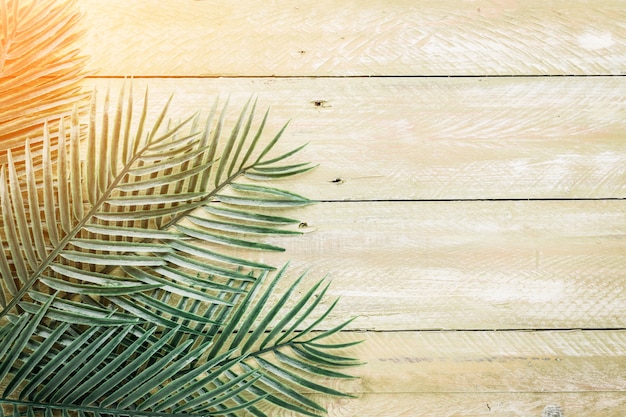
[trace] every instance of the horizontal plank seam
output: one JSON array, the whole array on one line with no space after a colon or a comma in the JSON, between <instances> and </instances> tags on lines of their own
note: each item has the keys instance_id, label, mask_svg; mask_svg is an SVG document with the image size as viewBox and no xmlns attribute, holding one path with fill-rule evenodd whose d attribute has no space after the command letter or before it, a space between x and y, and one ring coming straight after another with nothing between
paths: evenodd
<instances>
[{"instance_id":1,"label":"horizontal plank seam","mask_svg":"<svg viewBox=\"0 0 626 417\"><path fill-rule=\"evenodd\" d=\"M456 199L452 198L446 199L390 199L380 200L370 199L320 200L311 200L315 203L333 203L337 202L346 203L375 203L379 202L384 203L390 203L397 202L401 203L412 202L501 202L544 201L548 202L561 201L622 201L626 200L626 197L610 197L588 198L561 198L557 197L555 198L462 198Z\"/></svg>"},{"instance_id":2,"label":"horizontal plank seam","mask_svg":"<svg viewBox=\"0 0 626 417\"><path fill-rule=\"evenodd\" d=\"M626 74L520 74L486 74L480 75L476 74L438 75L346 75L238 75L221 75L217 74L215 75L89 75L85 78L94 79L122 79L126 78L145 79L252 79L325 79L369 78L373 79L392 78L541 78L545 77L570 78L589 78L612 77L626 77Z\"/></svg>"},{"instance_id":3,"label":"horizontal plank seam","mask_svg":"<svg viewBox=\"0 0 626 417\"><path fill-rule=\"evenodd\" d=\"M345 334L354 333L456 333L467 332L471 333L488 332L496 332L500 333L511 332L568 332L575 331L588 332L611 331L626 331L626 327L617 327L613 328L524 328L502 329L413 329L395 329L391 330L377 329L345 329L340 332ZM311 331L312 334L325 332L327 330L321 329L317 330ZM272 331L268 330L263 333L268 334ZM246 333L252 334L253 330ZM237 333L236 329L233 334Z\"/></svg>"},{"instance_id":4,"label":"horizontal plank seam","mask_svg":"<svg viewBox=\"0 0 626 417\"><path fill-rule=\"evenodd\" d=\"M574 331L589 332L612 331L626 331L626 327L569 327L565 328L517 328L495 329L490 329L486 328L482 329L475 328L457 329L395 329L391 330L379 329L348 329L342 330L342 333L416 333L420 332L425 333L445 333L468 332L496 332L500 333L511 332L569 332Z\"/></svg>"},{"instance_id":5,"label":"horizontal plank seam","mask_svg":"<svg viewBox=\"0 0 626 417\"><path fill-rule=\"evenodd\" d=\"M626 390L579 390L571 391L573 390L557 391L525 391L521 390L507 391L488 391L421 391L417 392L413 391L403 391L399 392L391 391L379 391L375 392L365 391L356 391L348 392L348 394L363 395L416 395L448 394L457 395L480 394L600 394L604 393L611 394L611 393L620 394L626 392Z\"/></svg>"}]
</instances>

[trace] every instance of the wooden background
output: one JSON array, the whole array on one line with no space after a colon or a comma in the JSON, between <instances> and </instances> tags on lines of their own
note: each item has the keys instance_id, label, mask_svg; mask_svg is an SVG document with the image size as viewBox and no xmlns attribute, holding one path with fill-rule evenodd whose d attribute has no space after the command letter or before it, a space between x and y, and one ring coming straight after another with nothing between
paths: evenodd
<instances>
[{"instance_id":1,"label":"wooden background","mask_svg":"<svg viewBox=\"0 0 626 417\"><path fill-rule=\"evenodd\" d=\"M80 45L97 75L86 80L86 87L117 89L123 76L133 76L138 90L148 85L152 104L156 109L174 92L173 115L181 117L209 109L216 96L229 97L235 110L252 95L257 95L260 108L272 107L271 132L292 118L282 145L286 149L309 142L299 159L320 162L320 168L284 186L321 202L298 213L312 232L286 242L294 272L311 266L311 281L328 273L333 281L332 294L342 298L329 326L357 314L358 318L338 339L366 339L352 352L368 363L354 371L362 378L339 386L360 398L327 401L330 416L541 416L547 406L559 407L562 416L626 416L626 68L626 1L405 0L225 1L82 0L87 33Z\"/></svg>"}]
</instances>

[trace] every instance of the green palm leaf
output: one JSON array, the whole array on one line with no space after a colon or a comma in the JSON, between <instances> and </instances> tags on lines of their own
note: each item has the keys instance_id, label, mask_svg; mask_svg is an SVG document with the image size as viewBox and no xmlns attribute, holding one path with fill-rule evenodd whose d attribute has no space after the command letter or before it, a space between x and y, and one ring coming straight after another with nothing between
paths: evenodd
<instances>
[{"instance_id":1,"label":"green palm leaf","mask_svg":"<svg viewBox=\"0 0 626 417\"><path fill-rule=\"evenodd\" d=\"M340 369L359 364L341 353L354 343L335 344L325 341L346 324L320 332L316 330L337 302L319 312L329 285L320 280L298 299L293 298L302 275L282 294L275 294L278 282L286 280L287 269L257 259L258 251L285 251L281 247L263 241L266 236L298 236L297 223L286 211L312 203L309 199L266 183L306 172L316 167L308 163L288 161L302 146L275 156L271 152L285 131L287 123L268 141L264 140L269 112L256 122L257 101L251 98L240 111L232 128L226 132L228 104L215 101L205 121L194 115L177 122L167 118L171 99L150 122L147 90L142 103L136 103L132 86L122 88L116 99L106 92L101 109L94 90L89 107L84 105L80 85L83 60L73 48L78 17L74 1L58 5L52 1L0 0L0 148L0 416L141 416L238 415L243 409L257 416L266 416L257 405L261 401L306 415L317 415L325 410L304 392L344 395L322 383L326 378L350 378Z\"/></svg>"},{"instance_id":2,"label":"green palm leaf","mask_svg":"<svg viewBox=\"0 0 626 417\"><path fill-rule=\"evenodd\" d=\"M43 410L73 412L88 415L108 414L117 415L172 415L203 414L217 412L217 406L228 404L233 396L241 393L256 382L260 376L257 371L240 372L239 359L231 359L231 351L207 360L192 370L188 366L206 353L209 342L192 347L195 341L189 340L164 350L180 329L173 329L158 338L154 338L154 328L144 332L135 326L111 327L104 328L95 326L78 337L73 337L68 324L58 326L50 336L27 348L26 343L34 336L38 325L45 315L52 302L52 298L34 315L25 313L13 324L4 328L0 336L1 357L0 376L11 375L10 369L20 369L12 375L2 395L2 403L13 406L14 410L25 407L35 411ZM239 373L228 387L216 387L207 394L197 395L198 388L212 386L212 381L227 373ZM28 373L37 369L41 371L30 381ZM247 403L252 404L262 398L250 397ZM160 394L146 400L155 389ZM25 351L33 349L35 354L24 355ZM65 345L59 350L54 350L60 343ZM11 394L19 394L11 400Z\"/></svg>"},{"instance_id":3,"label":"green palm leaf","mask_svg":"<svg viewBox=\"0 0 626 417\"><path fill-rule=\"evenodd\" d=\"M352 378L348 375L337 371L336 369L360 365L359 360L331 352L333 350L347 348L360 342L353 342L341 345L319 343L347 325L348 321L333 329L323 332L311 333L315 323L319 323L320 318L313 319L315 311L328 288L323 280L314 285L291 307L286 307L287 300L292 299L293 294L304 275L295 280L271 309L265 312L264 306L275 290L280 280L285 278L287 267L281 269L266 287L263 282L264 276L254 282L244 301L231 314L228 326L223 330L211 352L212 356L220 353L229 342L229 349L234 349L242 355L242 368L249 373L256 370L260 373L259 383L250 388L250 394L262 396L271 403L306 415L317 415L325 410L322 406L300 393L302 389L329 395L350 396L323 385L323 378ZM296 332L296 328L308 320L313 322L304 330ZM335 302L321 316L326 317L334 307ZM257 410L257 415L263 414Z\"/></svg>"},{"instance_id":4,"label":"green palm leaf","mask_svg":"<svg viewBox=\"0 0 626 417\"><path fill-rule=\"evenodd\" d=\"M298 333L282 343L267 343L276 336L270 333L261 344L262 349L250 349L249 342L257 337L255 333L278 315L279 307L260 317L260 327L238 339L245 347L235 346L221 352L208 352L212 342L195 339L172 343L182 330L178 326L155 338L155 327L145 330L134 325L114 326L91 326L89 330L75 338L68 323L58 325L49 337L38 336L38 327L56 298L50 296L35 314L25 313L0 333L0 377L9 379L0 399L0 403L11 405L15 408L27 407L33 410L60 410L95 415L102 413L117 415L168 415L223 414L245 408L250 409L254 403L264 400L285 408L309 415L324 411L323 407L299 393L302 388L330 395L346 395L314 381L316 375L349 377L326 368L353 366L358 363L353 359L324 351L347 346L308 345L321 336L303 338ZM308 318L311 310L303 307L311 302L315 291L309 291L284 317L283 322ZM293 358L288 349L314 350L316 355L323 355L327 360L321 367L311 360ZM240 305L235 314L242 322L252 322L250 315L258 316L258 304L249 303ZM272 284L261 296L273 291ZM260 279L254 285L262 287ZM255 414L263 414L256 408Z\"/></svg>"},{"instance_id":5,"label":"green palm leaf","mask_svg":"<svg viewBox=\"0 0 626 417\"><path fill-rule=\"evenodd\" d=\"M56 162L57 182L53 181L53 160L48 156L43 158L40 171L30 165L26 177L26 190L21 189L10 153L7 168L0 173L0 198L7 242L13 265L0 258L3 282L0 301L8 312L35 283L48 285L51 289L86 294L91 287L93 295L104 296L110 288L98 290L97 286L103 284L99 277L117 268L116 274L135 284L129 287L140 288L145 282L120 267L154 268L170 265L175 269L186 268L212 282L220 281L212 277L247 280L248 273L274 267L228 255L224 250L235 242L260 249L271 249L250 236L261 233L297 233L276 227L249 226L246 218L265 215L252 209L243 211L245 218L219 222L211 219L212 213L189 216L195 208L207 205L222 191L230 187L237 192L271 194L288 203L309 204L305 198L272 188L236 184L235 180L249 168L236 159L242 156L244 137L240 137L238 123L225 146L236 149L221 156L220 167L229 167L210 173L216 152L212 147L219 146L219 138L214 133L211 145L200 149L210 134L200 131L183 132L192 118L159 131L167 109L167 104L148 134L143 137L145 110L134 135L122 130L119 120L131 118L131 107L120 99L112 129L106 112L103 118L99 138L95 117L96 106L92 104L85 170L80 170L78 114L67 120L69 135L60 135L59 146L68 150L68 158L63 151ZM211 250L199 244L197 238L208 233L206 225L229 227L216 233ZM80 265L81 274L71 274L72 279L87 280L88 284L73 283L61 287L60 281L71 277L63 274L74 265ZM239 121L246 119L244 133L249 133L253 115L243 110ZM171 233L170 226L178 225L186 218L191 219L191 225L178 227L183 234ZM214 188L199 189L207 175L216 184ZM23 195L37 209L26 215ZM186 284L164 282L162 278L159 285L176 288ZM43 134L44 147L49 147L49 134ZM42 199L36 193L39 182L44 191ZM230 175L222 179L224 170Z\"/></svg>"},{"instance_id":6,"label":"green palm leaf","mask_svg":"<svg viewBox=\"0 0 626 417\"><path fill-rule=\"evenodd\" d=\"M279 165L294 152L271 158L270 151L285 130L281 129L263 149L258 148L268 115L267 111L255 132L254 114L256 103L248 102L224 144L221 140L226 109L218 116L216 103L202 129L196 115L179 123L166 123L168 102L151 127L147 122L147 97L134 130L130 129L134 103L123 87L111 117L107 92L103 119L96 119L96 100L92 100L85 146L79 146L81 125L78 110L62 121L57 158L45 151L38 166L26 160L24 173L18 172L9 150L7 164L0 168L0 206L2 214L0 249L0 319L9 324L0 329L0 385L8 386L0 399L10 413L61 413L65 415L153 415L232 414L244 409L264 416L254 404L262 400L300 413L318 415L324 408L301 394L301 390L340 395L314 378L348 377L336 370L359 362L328 351L337 347L321 341L338 330L334 329L318 334L313 332L335 304L313 319L328 287L320 281L290 308L286 307L301 279L297 279L269 310L265 308L287 270L243 256L241 250L280 251L284 249L261 241L265 235L297 235L297 220L284 216L283 211L312 203L304 197L278 188L241 181L249 172L264 172L264 181L313 169L310 164ZM41 140L46 151L53 146L46 126ZM32 155L31 144L26 145L26 155Z\"/></svg>"}]
</instances>

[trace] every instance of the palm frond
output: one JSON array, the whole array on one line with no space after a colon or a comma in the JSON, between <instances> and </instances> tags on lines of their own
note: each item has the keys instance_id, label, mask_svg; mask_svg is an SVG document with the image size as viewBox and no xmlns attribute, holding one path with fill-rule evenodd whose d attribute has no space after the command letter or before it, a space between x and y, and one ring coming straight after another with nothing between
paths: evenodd
<instances>
[{"instance_id":1,"label":"palm frond","mask_svg":"<svg viewBox=\"0 0 626 417\"><path fill-rule=\"evenodd\" d=\"M256 251L281 251L280 247L262 242L265 235L297 235L297 220L284 216L284 211L312 203L307 198L279 188L249 183L249 172L265 181L301 173L315 167L310 164L281 165L294 151L273 158L270 151L284 132L282 128L263 149L259 147L268 112L258 126L254 121L255 103L250 101L240 113L233 129L222 144L226 108L218 115L216 103L202 128L197 115L180 122L167 121L168 102L152 124L147 123L147 94L136 122L132 122L134 111L133 96L122 87L115 109L109 110L111 100L107 92L102 120L96 118L96 93L92 95L85 147L80 146L81 117L77 108L60 122L57 157L50 156L51 135L46 124L41 140L44 150L37 165L32 163L33 145L27 142L23 179L9 150L6 165L0 168L0 204L2 223L0 230L0 317L10 324L0 329L0 385L9 384L0 399L13 413L36 412L88 415L174 415L206 413L231 415L242 409L264 416L254 403L262 401L312 416L324 411L322 407L299 392L304 390L340 395L314 378L348 377L335 369L358 364L355 360L328 352L336 347L320 342L341 327L314 335L313 330L331 312L334 303L316 319L312 319L328 287L321 282L313 286L292 308L285 307L301 279L297 280L267 312L264 307L287 271L248 256Z\"/></svg>"},{"instance_id":2,"label":"palm frond","mask_svg":"<svg viewBox=\"0 0 626 417\"><path fill-rule=\"evenodd\" d=\"M124 309L131 294L159 287L161 291L211 302L218 302L210 290L239 292L238 284L227 284L224 280L251 281L251 275L274 267L227 254L229 248L235 245L269 251L276 248L258 241L257 234L299 234L294 230L285 230L283 226L296 220L263 214L267 207L292 207L311 203L306 198L274 188L239 184L235 181L255 165L243 165L243 151L250 156L255 150L243 147L246 137L240 135L240 122L235 127L224 147L236 150L220 156L219 166L225 168L215 170L215 147L219 147L219 138L214 132L223 128L207 122L210 132L190 128L194 117L162 129L167 111L167 104L153 126L145 131L146 103L136 132L122 129L122 120L131 120L132 102L119 100L111 128L108 113L104 113L98 132L94 93L87 139L87 156L80 156L79 118L76 109L70 118L61 123L59 142L59 157L54 162L49 153L42 156L40 169L27 162L25 189L20 186L10 150L6 168L0 172L0 191L6 247L14 265L0 258L3 282L0 301L8 312L35 284L43 284L53 290L82 295L112 296L115 304ZM247 120L242 133L249 134L253 116L244 109L238 120ZM44 131L43 149L50 149L50 135ZM207 208L221 198L225 200L213 209ZM246 209L228 209L244 204ZM273 199L261 199L260 195L270 195ZM196 285L203 281L216 285ZM115 282L109 277L114 270Z\"/></svg>"},{"instance_id":3,"label":"palm frond","mask_svg":"<svg viewBox=\"0 0 626 417\"><path fill-rule=\"evenodd\" d=\"M206 334L180 341L182 325L157 333L154 326L146 330L131 323L108 325L91 324L87 330L77 335L68 322L51 322L52 332L41 321L50 320L49 310L56 302L64 302L50 295L36 311L11 317L11 323L0 330L0 381L5 380L6 387L0 397L0 403L18 409L28 408L36 412L62 411L96 416L101 414L120 415L226 415L244 408L259 416L265 415L254 403L264 401L302 414L316 416L325 411L323 407L302 394L302 390L337 396L349 396L326 385L328 378L353 378L336 369L358 365L359 361L333 352L359 343L329 344L322 341L347 324L322 332L312 332L313 327L333 309L334 303L318 318L313 314L329 286L322 281L317 283L291 307L285 308L285 301L292 296L300 280L296 280L273 308L266 312L261 303L275 291L276 284L286 276L284 267L266 288L262 278L255 281L244 302L230 312L232 319L218 338L211 338ZM311 322L305 331L294 331L305 321Z\"/></svg>"},{"instance_id":4,"label":"palm frond","mask_svg":"<svg viewBox=\"0 0 626 417\"><path fill-rule=\"evenodd\" d=\"M135 416L237 415L243 410L262 417L262 401L305 415L319 415L325 409L306 395L310 392L344 396L326 384L328 378L350 378L342 369L359 363L340 352L355 343L334 344L325 340L344 327L316 331L336 303L321 309L328 286L322 279L299 298L294 297L302 275L272 304L279 281L286 280L286 268L259 261L258 251L284 251L280 246L263 242L265 236L289 236L301 234L288 211L312 203L309 199L267 183L307 172L315 165L288 161L301 147L273 156L274 147L286 130L287 123L268 141L264 141L269 112L256 122L257 101L251 98L239 113L232 128L226 129L230 103L215 101L205 121L196 114L178 122L167 117L171 100L150 120L147 89L143 101L136 104L132 84L114 97L106 91L101 109L95 90L87 107L79 84L84 76L83 61L72 45L80 34L76 1L0 0L0 136L0 388L0 415Z\"/></svg>"},{"instance_id":5,"label":"palm frond","mask_svg":"<svg viewBox=\"0 0 626 417\"><path fill-rule=\"evenodd\" d=\"M231 411L239 408L231 399L253 385L261 377L257 371L241 372L240 358L231 358L231 351L206 360L191 370L190 365L205 355L209 343L193 346L193 339L174 346L168 344L180 329L169 330L156 339L153 328L146 331L132 325L109 327L93 326L76 338L72 333L69 324L60 324L46 339L37 334L37 327L54 301L53 297L34 314L24 313L12 324L3 328L0 338L0 379L10 376L0 399L1 404L12 406L14 412L25 408L34 412L72 412L81 415L158 415L221 414L226 409ZM198 388L211 386L213 379L236 373L229 386L211 390L209 395L197 395ZM246 404L250 406L264 397L250 396ZM167 400L167 407L156 401ZM176 411L157 411L167 409Z\"/></svg>"},{"instance_id":6,"label":"palm frond","mask_svg":"<svg viewBox=\"0 0 626 417\"><path fill-rule=\"evenodd\" d=\"M235 350L242 358L241 366L247 372L259 371L259 383L249 388L251 394L264 397L269 403L303 414L315 416L326 411L324 407L302 394L302 390L336 396L350 396L325 385L327 378L353 378L336 369L360 365L359 360L332 352L360 343L359 341L336 345L322 342L349 324L350 320L334 328L321 332L313 332L316 326L334 309L335 301L318 317L316 312L328 288L323 279L314 285L291 307L286 307L287 301L293 299L293 295L304 275L293 282L271 309L267 310L267 302L274 292L278 283L286 275L287 265L279 271L267 286L264 281L265 275L255 282L243 301L231 312L226 326L216 340L210 355L217 355L227 348ZM255 415L264 415L260 410L254 409ZM308 321L305 329L301 326Z\"/></svg>"},{"instance_id":7,"label":"palm frond","mask_svg":"<svg viewBox=\"0 0 626 417\"><path fill-rule=\"evenodd\" d=\"M42 126L46 120L56 126L60 115L70 113L73 106L85 99L86 95L81 92L80 83L85 75L84 66L85 58L80 56L73 44L82 33L79 27L80 17L75 1L60 2L53 0L2 0L0 4L0 106L0 164L6 162L5 150L10 149L23 149L24 141L29 137L39 137ZM17 159L24 159L23 151L18 151ZM41 153L41 148L37 145L35 153Z\"/></svg>"}]
</instances>

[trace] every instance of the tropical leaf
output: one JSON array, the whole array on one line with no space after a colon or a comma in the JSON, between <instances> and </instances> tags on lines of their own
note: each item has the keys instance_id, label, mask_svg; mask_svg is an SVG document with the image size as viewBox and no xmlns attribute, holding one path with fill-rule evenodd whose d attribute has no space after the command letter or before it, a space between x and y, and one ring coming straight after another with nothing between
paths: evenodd
<instances>
[{"instance_id":1,"label":"tropical leaf","mask_svg":"<svg viewBox=\"0 0 626 417\"><path fill-rule=\"evenodd\" d=\"M57 411L81 415L154 415L227 414L241 408L231 398L254 385L261 375L256 371L241 372L240 358L231 358L232 351L208 359L204 357L210 343L195 345L192 339L173 347L170 342L180 329L172 329L155 338L155 328L147 330L131 325L108 327L93 326L77 337L73 335L69 324L61 324L46 338L37 334L38 326L53 303L53 296L35 314L24 313L0 333L0 378L8 378L0 402L13 408L10 412L51 413ZM211 382L221 376L231 378L231 385L218 387ZM250 395L245 406L249 406L265 397ZM197 395L198 387L213 387L208 395ZM204 356L203 363L190 370L190 365ZM161 412L155 410L165 408L177 411ZM157 399L149 404L146 398ZM152 395L156 389L159 397ZM210 397L210 401L205 401L204 397Z\"/></svg>"},{"instance_id":2,"label":"tropical leaf","mask_svg":"<svg viewBox=\"0 0 626 417\"><path fill-rule=\"evenodd\" d=\"M286 300L292 297L302 276L291 285L274 307L265 312L264 303L274 292L279 281L285 277L286 267L279 271L267 287L263 277L255 281L242 303L228 312L228 324L216 339L209 332L181 341L182 325L157 333L157 327L144 328L131 323L112 325L93 324L79 334L66 322L52 321L49 329L41 321L50 320L49 310L57 302L64 302L53 296L45 297L45 301L36 311L23 313L19 317L11 316L10 324L0 330L0 381L4 380L4 390L0 397L0 403L12 407L13 412L26 409L34 414L61 411L70 415L125 415L129 416L226 415L245 409L258 416L267 415L254 405L262 401L306 415L316 416L325 411L324 407L302 394L302 390L336 396L349 396L326 385L328 378L353 378L336 369L358 365L358 361L333 352L359 343L325 344L323 340L343 328L347 323L323 332L312 330L333 309L334 302L316 319L313 314L329 286L321 280L290 307L285 307ZM305 330L296 331L303 323L309 321Z\"/></svg>"},{"instance_id":3,"label":"tropical leaf","mask_svg":"<svg viewBox=\"0 0 626 417\"><path fill-rule=\"evenodd\" d=\"M299 221L286 212L312 203L309 199L267 183L307 172L316 166L288 160L304 146L274 156L273 149L287 128L287 123L269 141L265 140L268 111L256 122L257 100L250 99L227 130L228 102L215 101L206 120L196 115L177 122L168 117L169 100L158 115L149 115L148 94L137 104L132 87L122 87L115 101L107 91L102 99L93 92L88 106L78 84L84 76L83 60L72 44L80 34L76 1L0 0L0 191L0 416L141 416L238 415L241 410L262 417L268 404L306 415L319 415L325 409L306 394L346 395L328 386L329 378L352 378L342 369L360 364L342 352L357 342L334 344L326 340L350 322L322 331L317 330L336 304L323 307L328 285L322 280L295 298L303 274L278 295L279 282L287 280L287 268L259 261L258 251L284 251L282 247L264 242L265 236L297 236Z\"/></svg>"},{"instance_id":4,"label":"tropical leaf","mask_svg":"<svg viewBox=\"0 0 626 417\"><path fill-rule=\"evenodd\" d=\"M266 274L256 280L242 302L230 312L227 325L216 338L210 355L217 355L228 349L234 349L242 357L241 366L245 372L259 372L259 383L249 387L250 394L264 397L270 403L299 413L314 416L326 412L325 408L302 394L302 390L336 396L351 396L326 386L328 378L353 378L336 369L360 365L359 360L331 352L337 349L343 349L361 343L357 341L339 345L321 343L349 324L350 320L332 329L322 332L312 332L316 327L335 307L335 301L319 316L314 315L328 288L323 279L318 282L290 307L286 306L288 300L294 301L293 295L304 275L295 280L268 311L267 303L287 270L286 265L274 277L267 286L264 281ZM266 415L260 410L252 407L251 411L258 416Z\"/></svg>"},{"instance_id":5,"label":"tropical leaf","mask_svg":"<svg viewBox=\"0 0 626 417\"><path fill-rule=\"evenodd\" d=\"M87 95L81 92L80 83L86 74L84 68L85 58L80 56L74 45L81 32L79 27L80 15L75 1L60 2L53 0L2 0L0 4L0 110L0 163L6 162L5 150L12 149L19 159L23 158L22 150L26 137L40 137L41 128L46 120L56 128L60 115L69 114L74 104L82 102ZM41 147L34 147L37 153L41 152Z\"/></svg>"},{"instance_id":6,"label":"tropical leaf","mask_svg":"<svg viewBox=\"0 0 626 417\"><path fill-rule=\"evenodd\" d=\"M206 122L207 130L197 130L193 117L165 127L167 104L150 129L146 125L146 100L135 132L122 128L122 119L128 124L132 117L132 93L126 98L123 88L112 118L106 110L99 128L96 128L96 96L94 92L90 113L85 156L80 154L79 113L75 113L61 124L58 146L62 149L56 161L45 151L40 167L33 166L29 158L26 162L25 180L20 182L12 155L9 150L6 168L0 171L0 201L4 226L3 253L10 252L11 266L6 257L0 259L2 286L0 301L7 312L16 305L34 285L43 285L49 288L46 292L59 291L66 293L112 297L109 301L123 309L154 306L165 293L201 300L206 303L218 302L217 293L230 289L233 294L239 291L239 282L250 281L252 275L275 267L228 254L233 245L272 251L275 247L260 242L258 237L267 234L299 234L297 230L285 230L294 220L266 214L268 208L285 208L310 204L309 199L275 188L236 183L237 179L259 162L244 163L256 150L242 146L251 130L253 114L245 108L224 146L225 152L217 161L215 147L220 147L220 139L215 132L222 131L223 116L214 127L210 119ZM43 148L49 150L51 136L44 130ZM137 305L138 293L152 293L139 298L146 302ZM108 92L105 99L105 111L110 102ZM29 143L25 154L32 155ZM245 129L239 128L245 119Z\"/></svg>"},{"instance_id":7,"label":"tropical leaf","mask_svg":"<svg viewBox=\"0 0 626 417\"><path fill-rule=\"evenodd\" d=\"M293 155L293 151L273 158L270 151L285 129L281 129L263 149L259 147L268 112L258 126L254 121L255 103L247 103L227 138L222 144L226 108L218 115L216 103L202 128L196 115L180 122L167 122L168 101L151 126L147 121L147 96L140 105L139 120L132 122L134 111L133 94L123 87L113 110L107 92L101 121L96 119L96 93L92 98L84 147L81 143L81 118L77 109L60 123L57 158L50 155L51 135L44 124L42 163L32 164L33 145L27 141L24 173L20 177L11 150L0 172L0 207L2 211L0 250L0 316L9 322L0 333L0 385L8 386L0 402L9 406L6 412L130 415L234 414L243 408L259 416L265 415L255 404L262 401L307 415L317 415L325 409L302 394L302 390L342 396L315 378L348 377L335 369L358 364L355 360L331 353L320 341L338 330L314 334L313 330L328 315L334 303L316 319L312 318L328 287L320 282L312 287L291 309L286 307L301 279L297 280L268 311L266 307L287 270L249 257L255 252L284 250L263 242L264 235L298 235L297 221L282 212L312 203L307 198L279 188L250 183L245 174L261 166L269 168ZM314 168L309 164L297 164L290 176Z\"/></svg>"}]
</instances>

